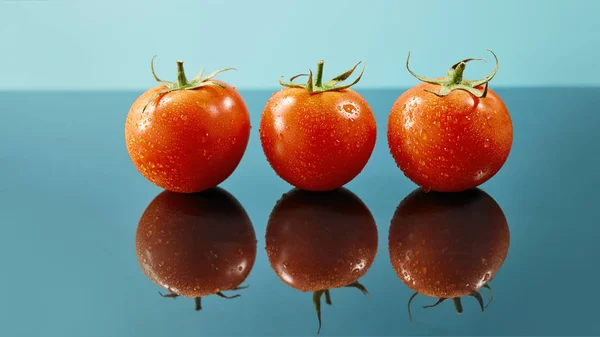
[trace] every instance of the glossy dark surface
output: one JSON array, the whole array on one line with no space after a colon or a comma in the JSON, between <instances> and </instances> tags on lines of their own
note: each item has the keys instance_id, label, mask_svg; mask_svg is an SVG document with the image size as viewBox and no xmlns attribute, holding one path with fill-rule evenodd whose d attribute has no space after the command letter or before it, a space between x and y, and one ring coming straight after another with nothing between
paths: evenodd
<instances>
[{"instance_id":1,"label":"glossy dark surface","mask_svg":"<svg viewBox=\"0 0 600 337\"><path fill-rule=\"evenodd\" d=\"M266 223L275 204L291 187L275 175L262 154L258 134L260 114L271 91L241 91L250 111L253 126L247 152L237 170L221 186L239 200L252 221L258 241L256 261L240 298L224 300L215 296L203 298L203 311L193 311L193 299L164 299L156 293L161 289L144 276L136 259L135 238L138 221L148 205L161 191L138 174L127 155L123 136L125 117L131 104L141 92L67 93L0 93L0 224L0 259L1 263L0 336L115 336L314 335L317 324L310 293L300 292L283 283L270 267L264 247ZM600 327L597 323L599 295L596 289L600 238L597 189L600 185L600 169L598 129L600 118L597 103L600 89L496 89L507 105L514 123L514 144L504 168L481 188L501 206L510 228L510 246L506 260L492 281L496 299L482 314L473 298L464 299L465 314L457 316L450 302L425 311L419 306L432 303L432 298L417 297L413 305L413 323L409 322L405 306L412 291L399 280L391 265L387 248L388 224L401 200L417 187L402 175L389 154L385 136L387 115L392 103L403 90L360 91L371 105L378 121L378 139L373 155L362 173L346 187L366 203L378 226L379 246L374 263L361 279L371 294L369 299L353 289L340 289L331 295L335 305L323 307L323 335L600 335Z\"/></svg>"}]
</instances>

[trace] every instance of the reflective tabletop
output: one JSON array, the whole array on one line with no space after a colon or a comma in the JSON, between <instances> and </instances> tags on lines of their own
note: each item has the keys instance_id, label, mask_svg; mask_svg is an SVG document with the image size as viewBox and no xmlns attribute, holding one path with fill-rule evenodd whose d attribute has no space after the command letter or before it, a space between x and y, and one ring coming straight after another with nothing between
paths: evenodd
<instances>
[{"instance_id":1,"label":"reflective tabletop","mask_svg":"<svg viewBox=\"0 0 600 337\"><path fill-rule=\"evenodd\" d=\"M386 136L387 113L402 90L361 90L377 117L378 139L372 157L361 174L341 190L323 194L298 191L276 176L264 157L258 135L260 113L272 91L241 91L250 111L253 128L247 150L236 172L217 189L196 195L175 195L150 184L136 171L127 154L123 137L125 116L139 92L0 92L0 182L1 264L0 336L113 336L315 335L319 327L313 299L319 299L322 322L320 335L598 335L598 267L600 234L596 188L600 187L598 88L501 88L496 90L510 111L515 131L512 152L501 171L477 190L458 194L423 193L398 170L388 150ZM439 299L426 294L437 288L457 288L472 281L490 284L494 298L482 313L477 295L461 297L462 315L458 315L451 298L430 309ZM172 297L154 281L175 283L182 293L198 282L216 294L197 299ZM414 292L406 283L422 284L423 288L411 303L411 322L407 305ZM489 301L491 292L481 287L482 305ZM203 271L189 269L190 265L203 265ZM398 263L403 257L419 263ZM328 288L314 293L313 287Z\"/></svg>"}]
</instances>

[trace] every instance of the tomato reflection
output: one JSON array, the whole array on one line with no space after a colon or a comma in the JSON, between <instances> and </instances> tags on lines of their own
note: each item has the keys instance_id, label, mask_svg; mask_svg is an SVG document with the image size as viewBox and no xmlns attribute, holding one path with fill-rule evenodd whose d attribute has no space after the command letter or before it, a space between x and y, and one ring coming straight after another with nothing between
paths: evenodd
<instances>
[{"instance_id":1,"label":"tomato reflection","mask_svg":"<svg viewBox=\"0 0 600 337\"><path fill-rule=\"evenodd\" d=\"M426 193L419 188L405 198L398 207L391 221L389 232L389 251L392 264L400 279L415 292L409 301L409 316L410 314L410 303L417 294L439 298L436 303L427 307L433 307L448 299L453 299L457 312L462 313L461 297L471 296L477 299L483 312L485 307L479 291L483 286L491 291L488 283L503 264L508 252L510 237L507 221L500 207L493 198L481 190L475 189L459 193Z\"/></svg>"},{"instance_id":2,"label":"tomato reflection","mask_svg":"<svg viewBox=\"0 0 600 337\"><path fill-rule=\"evenodd\" d=\"M313 299L319 323L319 331L321 326L321 299L324 295L326 304L331 304L330 289L345 287L354 287L366 294L366 289L357 280L367 272L375 257L378 243L377 229L373 216L363 202L351 192L344 188L326 192L312 192L296 189L291 190L278 201L269 218L266 235L266 250L272 268L283 282L296 289L306 292L313 292Z\"/></svg>"},{"instance_id":3,"label":"tomato reflection","mask_svg":"<svg viewBox=\"0 0 600 337\"><path fill-rule=\"evenodd\" d=\"M196 310L201 310L200 298L214 294L226 298L234 298L240 295L226 296L222 291L243 289L239 286L246 278L254 265L256 254L256 236L250 219L241 205L231 194L220 188L216 188L196 194L183 194L165 191L158 195L148 206L140 219L136 235L136 247L138 260L143 271L149 279L170 292L163 297L174 297L181 296L195 298Z\"/></svg>"}]
</instances>

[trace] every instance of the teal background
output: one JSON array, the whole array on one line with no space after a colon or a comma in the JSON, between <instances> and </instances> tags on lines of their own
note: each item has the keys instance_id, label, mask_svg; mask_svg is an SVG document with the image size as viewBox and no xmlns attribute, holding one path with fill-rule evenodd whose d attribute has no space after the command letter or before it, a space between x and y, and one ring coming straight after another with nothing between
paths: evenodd
<instances>
[{"instance_id":1,"label":"teal background","mask_svg":"<svg viewBox=\"0 0 600 337\"><path fill-rule=\"evenodd\" d=\"M494 1L320 1L314 0L292 1L114 1L2 0L0 4L0 90L90 90L145 89L154 84L148 65L151 57L157 53L156 70L165 79L175 79L175 60L184 59L190 76L204 67L209 71L226 67L238 67L238 72L225 74L220 78L240 88L276 88L279 75L290 76L314 67L319 58L326 61L325 76L333 76L360 60L367 60L368 67L361 88L404 87L417 83L403 68L407 53L412 50L414 71L429 76L441 76L452 63L467 57L490 57L487 48L494 50L500 58L500 71L491 86L576 86L600 84L600 68L596 65L600 57L600 1L516 1L512 0ZM492 64L469 65L467 77L480 77L492 70Z\"/></svg>"},{"instance_id":2,"label":"teal background","mask_svg":"<svg viewBox=\"0 0 600 337\"><path fill-rule=\"evenodd\" d=\"M312 1L118 1L0 0L0 271L0 336L112 337L314 335L317 323L309 295L286 286L271 269L266 255L264 235L269 215L280 196L292 188L270 169L260 146L258 131L260 113L280 78L315 68L316 60L325 59L327 78L347 69L358 60L367 60L368 68L357 90L367 99L377 117L378 137L374 153L362 173L346 186L369 207L379 230L379 249L375 261L361 281L372 293L369 299L352 290L336 289L332 294L334 305L323 309L324 335L600 335L597 304L600 300L594 281L600 278L597 211L600 164L598 145L600 81L600 1ZM491 57L485 49L492 48L500 57L500 71L491 83L511 111L515 136L511 154L501 171L481 187L502 207L510 228L511 244L507 259L493 281L496 299L482 315L473 301L465 300L465 314L458 316L449 302L431 311L419 308L434 299L421 297L415 299L413 324L408 321L405 305L412 292L398 279L390 264L387 239L390 220L399 202L417 187L396 167L387 147L386 122L391 105L404 90L417 83L404 69L406 54L411 49L413 70L427 76L441 76L452 63L467 57ZM149 59L156 54L156 70L163 79L174 79L176 59L184 59L190 76L204 66L208 71L234 65L238 70L219 77L239 88L249 108L253 127L248 148L237 170L221 185L241 202L254 224L258 242L256 263L245 284L251 285L238 300L226 301L213 297L206 298L203 312L194 312L191 300L160 298L157 287L141 272L135 255L134 238L140 215L161 189L148 182L134 168L124 146L123 126L130 104L154 82L149 71ZM466 71L469 78L485 76L493 64L472 63Z\"/></svg>"}]
</instances>

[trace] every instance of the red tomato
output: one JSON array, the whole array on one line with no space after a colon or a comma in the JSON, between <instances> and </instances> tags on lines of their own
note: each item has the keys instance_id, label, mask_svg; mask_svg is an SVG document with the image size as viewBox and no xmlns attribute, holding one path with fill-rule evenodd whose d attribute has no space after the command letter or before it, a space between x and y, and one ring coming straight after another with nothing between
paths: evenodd
<instances>
[{"instance_id":1,"label":"red tomato","mask_svg":"<svg viewBox=\"0 0 600 337\"><path fill-rule=\"evenodd\" d=\"M371 109L365 99L349 87L360 79L349 85L339 87L334 85L349 77L355 67L331 81L323 83L321 82L323 64L321 60L318 70L316 83L312 84L312 74L307 85L281 84L288 86L275 94L270 98L263 112L260 127L260 138L266 158L276 173L287 182L299 188L315 191L333 190L344 185L356 177L362 170L368 161L374 148L376 139L376 121Z\"/></svg>"},{"instance_id":2,"label":"red tomato","mask_svg":"<svg viewBox=\"0 0 600 337\"><path fill-rule=\"evenodd\" d=\"M495 74L496 70L484 80L476 81L464 81L461 76L466 64L471 58L458 63L451 68L446 78L442 80L430 79L415 75L426 83L419 84L401 95L392 107L388 122L388 142L391 153L397 164L407 177L425 190L431 190L443 192L456 192L476 187L489 179L499 171L507 159L512 145L513 129L510 116L504 103L496 93L487 88L487 84Z\"/></svg>"},{"instance_id":3,"label":"red tomato","mask_svg":"<svg viewBox=\"0 0 600 337\"><path fill-rule=\"evenodd\" d=\"M343 189L319 193L295 189L282 196L270 215L266 233L266 250L272 268L283 282L296 289L306 292L313 292L313 300L319 320L319 330L321 325L320 306L321 295L325 295L326 303L331 304L329 289L344 287L355 287L366 293L366 290L357 280L365 274L373 262L377 251L378 241L378 232L373 216L363 202L350 191Z\"/></svg>"},{"instance_id":4,"label":"red tomato","mask_svg":"<svg viewBox=\"0 0 600 337\"><path fill-rule=\"evenodd\" d=\"M505 217L499 205L486 193L476 188L460 193L425 193L421 189L417 189L403 200L398 207L391 221L389 232L389 251L391 263L399 277L408 287L421 294L439 298L440 300L453 299L459 312L463 311L460 298L464 296L472 296L478 299L483 309L483 302L478 290L482 287L489 287L487 284L501 267L507 255L510 241L509 228Z\"/></svg>"},{"instance_id":5,"label":"red tomato","mask_svg":"<svg viewBox=\"0 0 600 337\"><path fill-rule=\"evenodd\" d=\"M216 74L188 82L183 72L182 62L178 61L179 70L178 83L160 82L165 84L148 90L133 103L126 120L125 129L125 136L128 153L139 172L150 181L158 186L174 192L199 192L216 186L229 177L238 165L244 153L248 142L250 130L250 121L247 107L237 90L223 82L210 79Z\"/></svg>"},{"instance_id":6,"label":"red tomato","mask_svg":"<svg viewBox=\"0 0 600 337\"><path fill-rule=\"evenodd\" d=\"M136 236L136 247L138 260L145 275L155 283L172 293L165 297L182 296L196 298L198 310L201 297L216 294L222 297L227 297L221 291L241 289L237 287L246 279L254 264L256 255L256 237L251 221L243 208L233 196L219 187L197 194L183 194L165 191L160 194L151 202L140 219Z\"/></svg>"}]
</instances>

